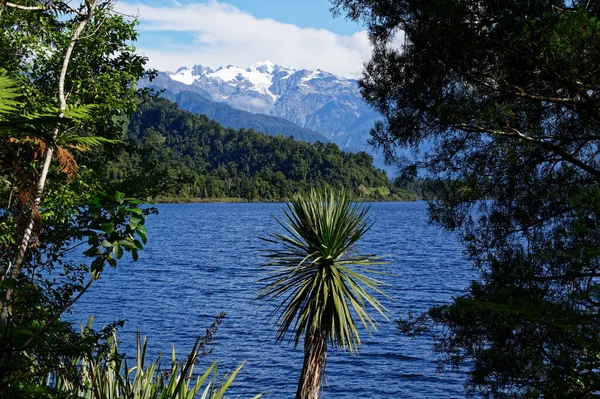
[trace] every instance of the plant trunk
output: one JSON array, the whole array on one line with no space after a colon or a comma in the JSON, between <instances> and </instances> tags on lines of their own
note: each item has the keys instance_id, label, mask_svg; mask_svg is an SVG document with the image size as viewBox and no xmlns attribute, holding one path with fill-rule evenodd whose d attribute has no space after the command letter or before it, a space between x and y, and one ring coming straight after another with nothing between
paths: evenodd
<instances>
[{"instance_id":1,"label":"plant trunk","mask_svg":"<svg viewBox=\"0 0 600 399\"><path fill-rule=\"evenodd\" d=\"M327 352L327 342L325 336L320 332L318 332L305 339L304 348L304 359L302 371L300 377L296 394L296 399L318 399L321 391L321 383L323 379L326 362Z\"/></svg>"},{"instance_id":2,"label":"plant trunk","mask_svg":"<svg viewBox=\"0 0 600 399\"><path fill-rule=\"evenodd\" d=\"M16 256L14 262L10 268L10 278L16 279L21 271L23 262L32 236L35 221L34 218L34 210L40 204L47 176L52 159L53 153L52 142L48 146L44 159L44 162L40 176L37 183L37 190L36 195L29 213L29 220L27 224ZM59 118L63 118L67 107L65 89L65 82L69 64L73 50L83 31L93 16L99 0L85 0L87 11L73 32L71 39L64 56L58 83L59 113ZM10 303L12 298L13 290L8 289L1 307L0 316L0 325L6 325L10 314ZM58 126L52 134L52 141L57 139L59 132ZM6 270L3 279L9 271ZM30 8L36 10L41 8ZM16 6L14 8L23 8Z\"/></svg>"}]
</instances>

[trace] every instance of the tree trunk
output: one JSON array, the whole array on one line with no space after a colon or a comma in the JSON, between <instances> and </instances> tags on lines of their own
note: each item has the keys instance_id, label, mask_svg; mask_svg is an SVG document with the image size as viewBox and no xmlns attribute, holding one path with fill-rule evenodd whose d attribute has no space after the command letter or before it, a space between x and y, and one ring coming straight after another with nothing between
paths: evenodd
<instances>
[{"instance_id":1,"label":"tree trunk","mask_svg":"<svg viewBox=\"0 0 600 399\"><path fill-rule=\"evenodd\" d=\"M26 226L16 257L10 268L10 278L13 279L17 278L22 269L22 265L32 236L35 221L33 210L40 204L53 154L53 149L52 145L48 145L41 173L37 183L36 195L29 213L29 220ZM59 77L58 88L59 108L60 112L58 117L62 119L67 108L65 88L65 82L69 64L73 50L82 33L86 26L92 19L99 0L84 0L88 12L80 14L83 17L74 30L69 44L65 52ZM0 319L0 325L6 325L10 314L10 303L12 298L13 290L8 288L4 300L1 304ZM26 8L10 3L6 3L5 6L23 9L38 10L45 9L44 6L38 6L31 8ZM52 134L52 141L57 139L59 132L58 126ZM9 270L7 268L3 279Z\"/></svg>"},{"instance_id":2,"label":"tree trunk","mask_svg":"<svg viewBox=\"0 0 600 399\"><path fill-rule=\"evenodd\" d=\"M302 371L300 377L296 394L296 399L318 399L321 389L321 383L323 379L326 362L327 352L327 342L325 336L320 332L318 332L305 339L304 348L304 359Z\"/></svg>"}]
</instances>

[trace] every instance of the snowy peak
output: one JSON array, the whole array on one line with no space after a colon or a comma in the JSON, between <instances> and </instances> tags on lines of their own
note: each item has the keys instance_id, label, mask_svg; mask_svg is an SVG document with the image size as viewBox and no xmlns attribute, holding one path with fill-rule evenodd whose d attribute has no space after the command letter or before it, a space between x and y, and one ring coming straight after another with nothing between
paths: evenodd
<instances>
[{"instance_id":1,"label":"snowy peak","mask_svg":"<svg viewBox=\"0 0 600 399\"><path fill-rule=\"evenodd\" d=\"M173 80L181 83L169 85L169 81L162 83L174 96L181 92L197 93L208 100L228 105L236 109L256 114L264 114L285 119L299 126L320 132L343 148L365 148L370 129L379 117L362 99L356 80L345 78L320 69L311 70L290 68L265 61L242 68L232 65L224 66L214 70L200 65L190 68L184 67L179 69L174 73L166 73Z\"/></svg>"},{"instance_id":2,"label":"snowy peak","mask_svg":"<svg viewBox=\"0 0 600 399\"><path fill-rule=\"evenodd\" d=\"M274 68L271 64L270 66L265 65L253 66L243 69L230 65L225 68L222 67L211 73L207 73L203 76L208 80L215 79L228 83L232 86L242 86L247 90L253 90L261 94L265 94L275 99L275 95L269 91L269 88L272 84L272 77L271 73Z\"/></svg>"},{"instance_id":3,"label":"snowy peak","mask_svg":"<svg viewBox=\"0 0 600 399\"><path fill-rule=\"evenodd\" d=\"M212 73L213 71L211 68L202 66L203 65L195 65L192 69L192 74L199 77L204 75L208 73Z\"/></svg>"},{"instance_id":4,"label":"snowy peak","mask_svg":"<svg viewBox=\"0 0 600 399\"><path fill-rule=\"evenodd\" d=\"M194 76L193 71L193 69L190 69L186 67L181 67L174 73L167 73L170 78L174 80L185 84L190 85L198 78L198 76Z\"/></svg>"},{"instance_id":5,"label":"snowy peak","mask_svg":"<svg viewBox=\"0 0 600 399\"><path fill-rule=\"evenodd\" d=\"M183 67L178 69L175 73L169 74L171 79L189 85L196 85L203 88L210 87L219 87L219 94L214 96L215 100L223 100L234 94L235 88L247 92L252 92L269 97L272 102L277 100L283 86L295 85L300 88L306 89L310 87L312 80L323 79L337 81L347 85L348 80L319 69L313 70L299 70L278 65L268 61L258 62L244 69L231 65L213 70L207 67L197 65L192 68ZM295 78L286 81L290 76Z\"/></svg>"},{"instance_id":6,"label":"snowy peak","mask_svg":"<svg viewBox=\"0 0 600 399\"><path fill-rule=\"evenodd\" d=\"M280 67L276 65L267 60L268 61L257 63L247 68L247 71L257 71L261 73L266 74L272 75L276 67L278 68Z\"/></svg>"},{"instance_id":7,"label":"snowy peak","mask_svg":"<svg viewBox=\"0 0 600 399\"><path fill-rule=\"evenodd\" d=\"M185 66L181 67L174 73L167 73L169 77L173 80L189 85L193 84L196 80L209 73L213 73L213 70L209 67L205 67L201 65L196 65L191 68Z\"/></svg>"}]
</instances>

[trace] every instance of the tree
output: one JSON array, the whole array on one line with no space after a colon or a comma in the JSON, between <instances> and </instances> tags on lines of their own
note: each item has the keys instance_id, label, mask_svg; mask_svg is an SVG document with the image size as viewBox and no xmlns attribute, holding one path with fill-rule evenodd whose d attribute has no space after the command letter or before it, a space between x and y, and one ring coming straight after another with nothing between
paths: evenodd
<instances>
[{"instance_id":1,"label":"tree","mask_svg":"<svg viewBox=\"0 0 600 399\"><path fill-rule=\"evenodd\" d=\"M295 329L295 347L304 337L304 361L296 395L298 399L318 399L325 368L328 344L355 352L361 343L354 316L358 317L366 330L377 329L366 308L370 305L383 316L385 308L367 289L383 295L379 288L383 283L369 276L378 259L375 255L360 255L353 251L355 244L372 227L367 218L368 209L350 201L346 194L333 192L323 193L312 191L307 196L295 196L284 211L284 221L277 221L286 233L282 234L272 234L262 239L274 246L264 252L269 276L261 280L267 284L258 297L282 301L273 311L280 314L278 321L278 341L282 341L291 329Z\"/></svg>"},{"instance_id":2,"label":"tree","mask_svg":"<svg viewBox=\"0 0 600 399\"><path fill-rule=\"evenodd\" d=\"M123 110L133 110L136 79L143 76L144 58L132 54L125 41L135 39L132 28L134 24L125 22L122 17L112 15L113 0L85 0L76 9L68 2L48 2L41 4L16 4L6 2L2 4L1 22L4 28L3 45L20 50L3 60L9 71L28 74L23 79L31 79L26 83L32 93L30 103L32 109L51 106L57 102L56 118L63 119L76 107L82 108L80 104L93 104L102 109L92 123L99 125L100 116L104 111L104 130L112 124L111 116ZM11 278L15 278L20 272L34 230L37 209L40 204L57 141L69 131L56 122L54 129L37 138L44 142L43 158L33 191L18 251L9 269ZM2 322L6 322L7 308L3 304ZM102 41L107 36L114 35L116 39ZM39 30L43 32L36 35L31 30ZM10 289L5 300L10 302ZM74 105L67 105L67 97ZM106 101L108 96L112 96L112 101ZM104 83L91 84L96 80ZM58 156L66 156L65 151ZM114 90L107 94L106 89ZM73 72L72 63L77 72Z\"/></svg>"},{"instance_id":3,"label":"tree","mask_svg":"<svg viewBox=\"0 0 600 399\"><path fill-rule=\"evenodd\" d=\"M116 350L115 322L98 332L88 327L81 333L61 318L100 276L107 265L114 267L127 252L135 261L146 243L145 218L155 211L136 199L115 190L105 165L123 147L127 124L140 99L146 99L150 93L135 88L139 79L154 72L144 70L145 58L135 54L136 21L113 11L115 0L47 1L24 0L15 2L0 1L0 121L0 309L0 398L99 397L194 397L204 383L203 397L222 397L242 366L218 382L215 363L201 376L194 373L194 366L209 344L223 315L218 316L203 338L199 337L186 362L177 363L174 350L170 373L158 369L157 363L145 363L146 345L138 345L136 377L133 381L125 357ZM79 265L67 255L76 252L88 260ZM128 194L144 193L148 185L141 187L128 187Z\"/></svg>"},{"instance_id":4,"label":"tree","mask_svg":"<svg viewBox=\"0 0 600 399\"><path fill-rule=\"evenodd\" d=\"M110 187L97 176L98 168L82 168L94 164L85 154L91 147L114 142L119 136L123 121L114 115L131 113L135 106L136 82L144 73L145 58L135 55L129 41L136 39L135 24L112 12L113 1L86 0L79 3L56 1L45 2L27 1L0 3L0 47L3 53L0 66L12 78L5 81L10 93L0 99L0 108L5 108L0 125L0 197L2 204L0 211L0 259L2 270L0 281L0 395L8 397L27 397L48 394L46 379L51 373L65 375L76 370L64 365L65 357L87 354L104 336L95 332L85 339L60 318L101 274L106 263L114 267L125 251L135 258L145 242L144 218L147 212L139 208L140 203L121 194L109 195L101 191ZM77 265L64 259L65 253L81 247L92 265Z\"/></svg>"},{"instance_id":5,"label":"tree","mask_svg":"<svg viewBox=\"0 0 600 399\"><path fill-rule=\"evenodd\" d=\"M465 294L448 305L431 309L421 320L442 324L437 347L445 364L456 366L470 364L468 388L489 397L529 397L565 395L591 398L600 387L597 354L600 348L599 286L600 256L598 249L600 205L599 109L600 105L600 26L598 3L587 1L530 1L394 0L333 0L333 11L366 23L375 49L360 82L363 97L384 116L372 132L373 142L383 147L388 157L393 160L397 146L415 148L427 141L433 150L407 167L405 176L415 176L419 168L436 180L436 201L430 202L431 221L458 233L480 275ZM408 330L420 327L409 320L400 324Z\"/></svg>"}]
</instances>

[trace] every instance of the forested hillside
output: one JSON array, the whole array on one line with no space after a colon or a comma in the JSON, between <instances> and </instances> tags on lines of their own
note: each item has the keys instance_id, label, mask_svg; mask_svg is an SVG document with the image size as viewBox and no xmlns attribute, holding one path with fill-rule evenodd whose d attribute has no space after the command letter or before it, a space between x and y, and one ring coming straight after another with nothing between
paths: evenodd
<instances>
[{"instance_id":1,"label":"forested hillside","mask_svg":"<svg viewBox=\"0 0 600 399\"><path fill-rule=\"evenodd\" d=\"M131 120L128 132L128 148L120 153L108 166L109 178L121 186L124 191L132 191L160 199L192 199L238 198L269 201L289 198L293 193L305 191L309 187L333 187L348 189L356 198L373 199L414 199L415 196L393 187L384 172L372 167L372 157L365 152L355 153L342 152L334 143L308 143L281 136L270 136L250 130L225 128L204 116L199 116L178 109L177 105L162 98L141 105L139 111Z\"/></svg>"}]
</instances>

